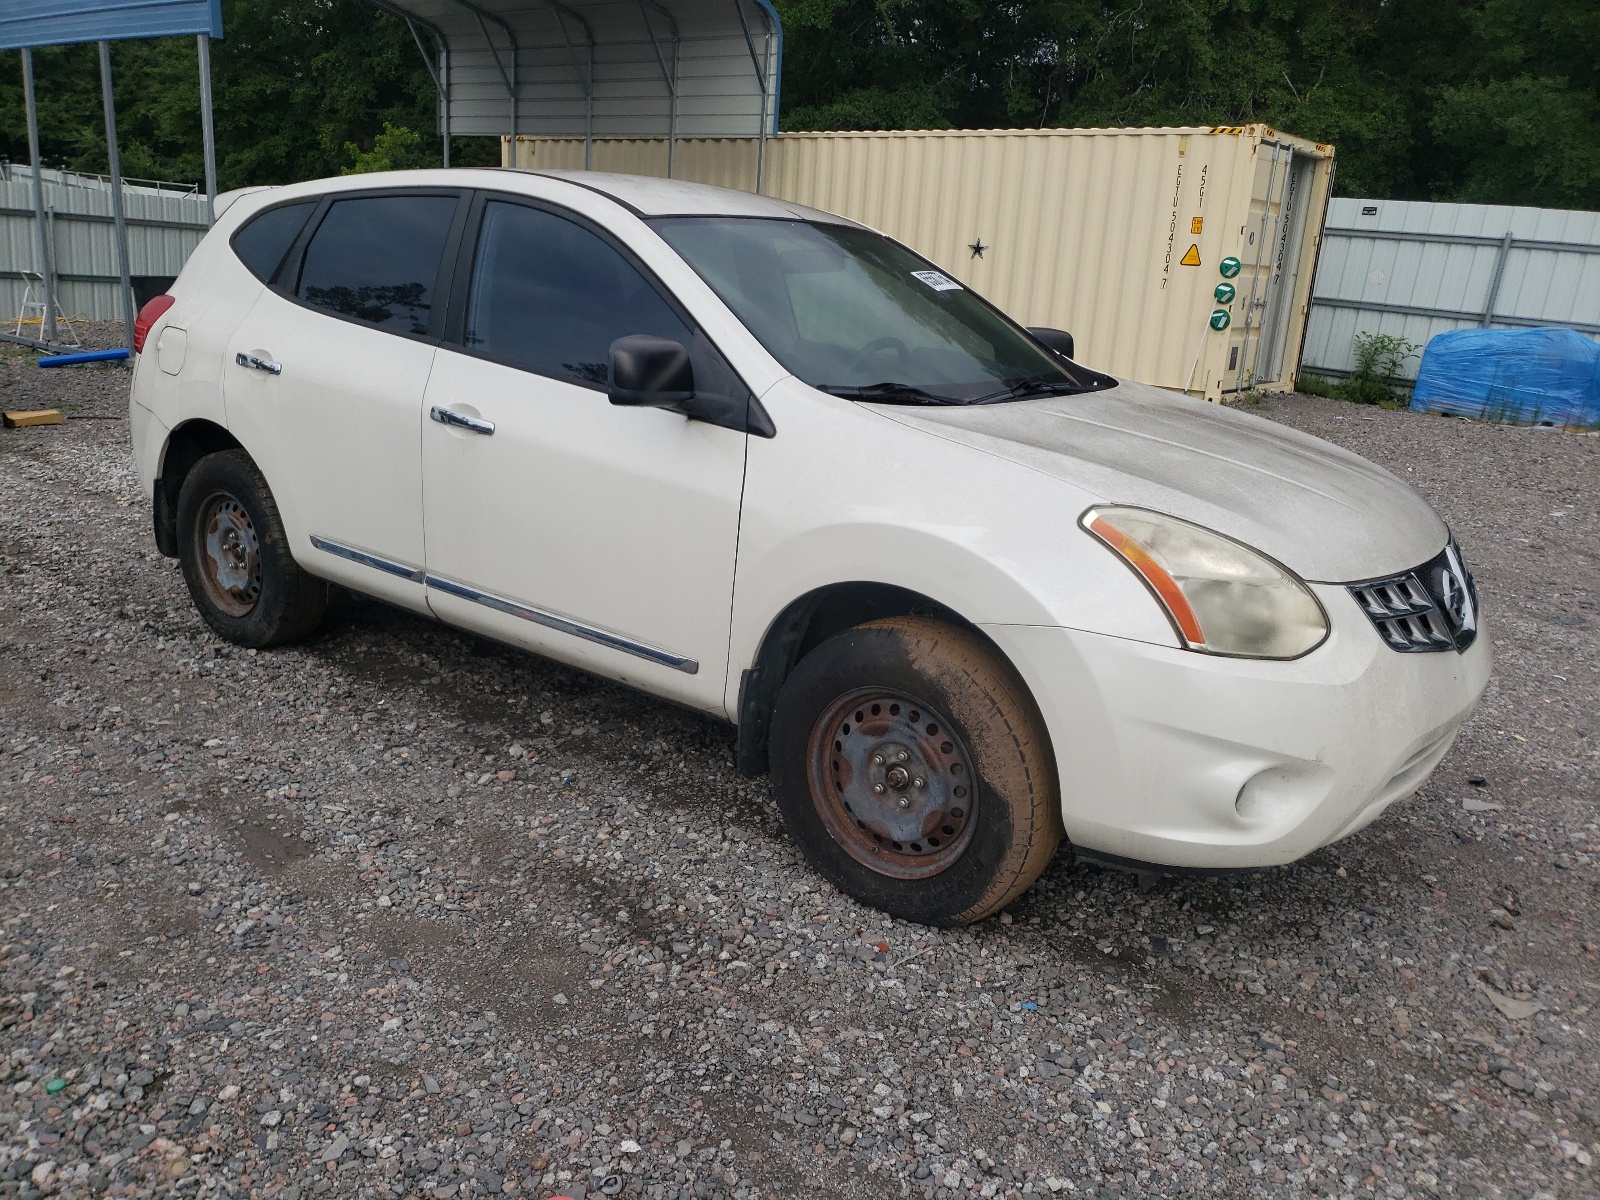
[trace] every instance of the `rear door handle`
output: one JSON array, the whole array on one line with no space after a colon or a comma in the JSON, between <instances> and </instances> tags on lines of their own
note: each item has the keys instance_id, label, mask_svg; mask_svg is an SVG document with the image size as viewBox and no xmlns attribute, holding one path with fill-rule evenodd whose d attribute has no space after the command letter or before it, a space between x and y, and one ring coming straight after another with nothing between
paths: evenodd
<instances>
[{"instance_id":1,"label":"rear door handle","mask_svg":"<svg viewBox=\"0 0 1600 1200\"><path fill-rule=\"evenodd\" d=\"M279 362L250 353L241 351L236 354L236 365L250 369L260 370L272 375L280 375L282 371L282 366Z\"/></svg>"},{"instance_id":2,"label":"rear door handle","mask_svg":"<svg viewBox=\"0 0 1600 1200\"><path fill-rule=\"evenodd\" d=\"M432 419L437 422L487 436L493 435L496 427L493 422L454 411L441 406L432 406L430 414Z\"/></svg>"}]
</instances>

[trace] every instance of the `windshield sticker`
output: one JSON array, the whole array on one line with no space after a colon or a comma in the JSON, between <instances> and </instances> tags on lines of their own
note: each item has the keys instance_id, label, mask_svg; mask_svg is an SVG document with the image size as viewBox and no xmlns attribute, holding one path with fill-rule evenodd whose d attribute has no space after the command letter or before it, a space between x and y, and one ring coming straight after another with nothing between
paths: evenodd
<instances>
[{"instance_id":1,"label":"windshield sticker","mask_svg":"<svg viewBox=\"0 0 1600 1200\"><path fill-rule=\"evenodd\" d=\"M911 271L913 276L935 291L965 290L960 284L937 270Z\"/></svg>"}]
</instances>

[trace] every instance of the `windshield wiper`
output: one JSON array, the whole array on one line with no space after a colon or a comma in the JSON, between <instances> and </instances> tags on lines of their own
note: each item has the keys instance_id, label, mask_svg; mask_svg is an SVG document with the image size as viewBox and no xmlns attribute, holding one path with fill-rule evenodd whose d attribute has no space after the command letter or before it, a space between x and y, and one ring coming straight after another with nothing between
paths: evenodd
<instances>
[{"instance_id":1,"label":"windshield wiper","mask_svg":"<svg viewBox=\"0 0 1600 1200\"><path fill-rule=\"evenodd\" d=\"M967 402L976 405L992 403L1029 396L1041 396L1075 394L1089 389L1066 381L1038 376L1021 379L998 391L981 396Z\"/></svg>"},{"instance_id":2,"label":"windshield wiper","mask_svg":"<svg viewBox=\"0 0 1600 1200\"><path fill-rule=\"evenodd\" d=\"M971 399L955 398L936 394L914 385L887 381L870 385L855 386L841 385L818 385L818 390L836 396L873 402L939 406L959 406L978 405L1031 396L1075 394L1089 389L1064 381L1040 376L1022 379L1000 390Z\"/></svg>"},{"instance_id":3,"label":"windshield wiper","mask_svg":"<svg viewBox=\"0 0 1600 1200\"><path fill-rule=\"evenodd\" d=\"M839 397L879 402L924 405L958 405L966 402L935 394L913 385L891 382L882 382L877 384L858 386L836 385L817 385L817 390Z\"/></svg>"}]
</instances>

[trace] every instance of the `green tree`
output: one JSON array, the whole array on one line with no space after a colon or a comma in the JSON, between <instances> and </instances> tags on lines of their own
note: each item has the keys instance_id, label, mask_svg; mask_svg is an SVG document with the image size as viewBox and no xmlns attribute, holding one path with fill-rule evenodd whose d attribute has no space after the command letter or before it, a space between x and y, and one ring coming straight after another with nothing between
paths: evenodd
<instances>
[{"instance_id":1,"label":"green tree","mask_svg":"<svg viewBox=\"0 0 1600 1200\"><path fill-rule=\"evenodd\" d=\"M1441 155L1431 181L1436 194L1473 202L1600 209L1600 5L1588 0L1486 0L1472 14L1464 59L1468 66L1461 81L1438 89L1429 125Z\"/></svg>"},{"instance_id":2,"label":"green tree","mask_svg":"<svg viewBox=\"0 0 1600 1200\"><path fill-rule=\"evenodd\" d=\"M1600 209L1600 4L1593 0L777 0L786 31L782 117L786 129L1268 124L1338 146L1338 191L1381 198L1463 200ZM223 0L226 38L215 46L214 71L221 184L224 188L439 161L434 87L405 23L364 0ZM128 174L195 181L201 178L198 84L192 39L118 43L113 50L124 169ZM106 169L94 47L38 50L42 134L47 160L83 170ZM19 70L0 71L0 156L26 157ZM498 163L498 138L456 139L453 162Z\"/></svg>"},{"instance_id":3,"label":"green tree","mask_svg":"<svg viewBox=\"0 0 1600 1200\"><path fill-rule=\"evenodd\" d=\"M1600 207L1600 5L1591 0L1049 0L979 3L975 0L778 0L787 29L784 128L1208 125L1262 121L1338 147L1341 194Z\"/></svg>"},{"instance_id":4,"label":"green tree","mask_svg":"<svg viewBox=\"0 0 1600 1200\"><path fill-rule=\"evenodd\" d=\"M439 161L435 89L405 22L362 0L223 0L225 37L213 44L213 75L220 186L224 189L337 174L374 150L387 128L411 130L419 141L393 162L406 166L433 165ZM197 57L191 37L113 43L112 51L123 171L128 175L198 182L203 178ZM107 164L95 47L88 45L35 50L42 147L47 162L81 170L105 172ZM0 155L26 162L27 149L18 57L9 54L12 69L0 74ZM498 138L456 138L452 161L465 164L498 164Z\"/></svg>"},{"instance_id":5,"label":"green tree","mask_svg":"<svg viewBox=\"0 0 1600 1200\"><path fill-rule=\"evenodd\" d=\"M353 165L342 169L343 174L368 173L435 165L421 160L420 150L423 140L421 135L406 127L397 127L385 121L384 130L375 138L371 151L365 151L355 143L345 143L345 153L353 159Z\"/></svg>"}]
</instances>

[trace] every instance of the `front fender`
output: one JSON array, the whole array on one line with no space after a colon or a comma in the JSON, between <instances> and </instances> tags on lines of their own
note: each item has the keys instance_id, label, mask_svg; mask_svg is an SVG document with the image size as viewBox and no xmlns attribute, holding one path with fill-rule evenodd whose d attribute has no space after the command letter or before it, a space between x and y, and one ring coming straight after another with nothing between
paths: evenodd
<instances>
[{"instance_id":1,"label":"front fender","mask_svg":"<svg viewBox=\"0 0 1600 1200\"><path fill-rule=\"evenodd\" d=\"M729 701L741 670L750 667L770 624L794 599L830 584L867 581L907 588L937 601L973 623L1060 626L1175 646L1169 622L1131 571L1078 527L1077 518L1098 496L998 456L889 420L869 406L817 393L790 379L762 397L779 431L774 439L750 439L735 585Z\"/></svg>"}]
</instances>

